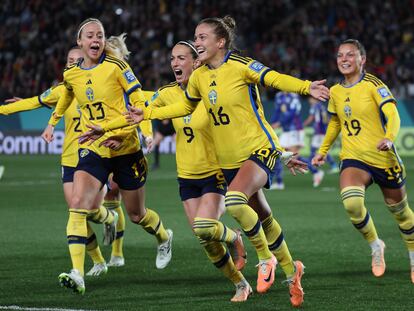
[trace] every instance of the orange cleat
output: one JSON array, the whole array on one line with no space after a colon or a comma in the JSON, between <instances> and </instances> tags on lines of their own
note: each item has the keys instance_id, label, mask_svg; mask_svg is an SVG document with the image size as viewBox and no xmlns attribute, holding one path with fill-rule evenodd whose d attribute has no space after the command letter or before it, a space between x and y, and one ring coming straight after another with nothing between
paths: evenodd
<instances>
[{"instance_id":1,"label":"orange cleat","mask_svg":"<svg viewBox=\"0 0 414 311\"><path fill-rule=\"evenodd\" d=\"M243 281L236 285L236 292L232 299L231 298L231 302L243 302L247 300L252 294L252 289L248 282L244 280L245 281Z\"/></svg>"},{"instance_id":2,"label":"orange cleat","mask_svg":"<svg viewBox=\"0 0 414 311\"><path fill-rule=\"evenodd\" d=\"M381 240L380 241L380 245L381 245L380 249L372 252L372 271L373 275L377 277L381 277L384 273L386 268L386 266L384 258L385 243Z\"/></svg>"},{"instance_id":3,"label":"orange cleat","mask_svg":"<svg viewBox=\"0 0 414 311\"><path fill-rule=\"evenodd\" d=\"M242 238L241 230L239 229L235 229L234 231L236 232L237 236L236 240L232 243L228 243L227 245L235 266L238 271L240 271L245 267L247 260L247 253L244 246Z\"/></svg>"},{"instance_id":4,"label":"orange cleat","mask_svg":"<svg viewBox=\"0 0 414 311\"><path fill-rule=\"evenodd\" d=\"M414 282L414 265L411 265L411 280L413 284Z\"/></svg>"},{"instance_id":5,"label":"orange cleat","mask_svg":"<svg viewBox=\"0 0 414 311\"><path fill-rule=\"evenodd\" d=\"M295 266L295 273L293 277L289 280L288 281L289 286L290 300L293 307L300 307L302 304L304 300L304 293L303 289L301 285L301 279L304 273L304 271L305 267L301 261L296 261L294 262Z\"/></svg>"},{"instance_id":6,"label":"orange cleat","mask_svg":"<svg viewBox=\"0 0 414 311\"><path fill-rule=\"evenodd\" d=\"M259 264L255 267L258 267L257 290L258 293L263 293L267 292L273 283L274 281L277 262L276 258L272 255L271 259L260 261Z\"/></svg>"}]
</instances>

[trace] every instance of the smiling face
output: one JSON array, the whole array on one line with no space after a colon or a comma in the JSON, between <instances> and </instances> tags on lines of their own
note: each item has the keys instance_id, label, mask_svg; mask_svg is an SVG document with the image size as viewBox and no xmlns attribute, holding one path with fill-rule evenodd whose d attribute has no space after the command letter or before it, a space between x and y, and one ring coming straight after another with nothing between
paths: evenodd
<instances>
[{"instance_id":1,"label":"smiling face","mask_svg":"<svg viewBox=\"0 0 414 311\"><path fill-rule=\"evenodd\" d=\"M337 56L337 63L338 69L345 77L349 77L358 76L361 74L366 61L366 56L361 54L358 48L354 44L346 43L340 45L338 49Z\"/></svg>"},{"instance_id":2,"label":"smiling face","mask_svg":"<svg viewBox=\"0 0 414 311\"><path fill-rule=\"evenodd\" d=\"M85 24L81 30L77 42L81 48L84 55L85 60L92 64L97 64L104 50L105 44L105 39L104 30L101 24L97 22L90 22Z\"/></svg>"},{"instance_id":3,"label":"smiling face","mask_svg":"<svg viewBox=\"0 0 414 311\"><path fill-rule=\"evenodd\" d=\"M221 60L225 52L224 48L225 46L225 38L218 38L214 32L214 28L210 24L202 23L197 26L195 32L194 41L195 39L195 46L199 55L199 60L203 63L210 64L218 58Z\"/></svg>"},{"instance_id":4,"label":"smiling face","mask_svg":"<svg viewBox=\"0 0 414 311\"><path fill-rule=\"evenodd\" d=\"M177 44L173 49L171 55L170 61L171 67L173 71L177 82L181 84L186 85L192 72L195 68L196 63L196 59L193 58L193 55L190 47L181 44Z\"/></svg>"}]
</instances>

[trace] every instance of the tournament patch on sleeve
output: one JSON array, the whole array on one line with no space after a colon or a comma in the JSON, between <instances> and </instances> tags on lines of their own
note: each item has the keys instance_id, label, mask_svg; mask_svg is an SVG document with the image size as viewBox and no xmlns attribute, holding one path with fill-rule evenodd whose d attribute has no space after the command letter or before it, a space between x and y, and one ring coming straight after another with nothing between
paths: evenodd
<instances>
[{"instance_id":1,"label":"tournament patch on sleeve","mask_svg":"<svg viewBox=\"0 0 414 311\"><path fill-rule=\"evenodd\" d=\"M50 88L48 89L44 92L42 93L40 97L42 100L48 97L51 93L51 89Z\"/></svg>"},{"instance_id":2,"label":"tournament patch on sleeve","mask_svg":"<svg viewBox=\"0 0 414 311\"><path fill-rule=\"evenodd\" d=\"M123 73L123 74L125 78L128 83L129 84L137 80L136 79L136 78L134 74L129 70L128 70Z\"/></svg>"},{"instance_id":3,"label":"tournament patch on sleeve","mask_svg":"<svg viewBox=\"0 0 414 311\"><path fill-rule=\"evenodd\" d=\"M155 100L159 95L159 94L158 90L157 92L155 92L153 96L151 98L151 102Z\"/></svg>"},{"instance_id":4,"label":"tournament patch on sleeve","mask_svg":"<svg viewBox=\"0 0 414 311\"><path fill-rule=\"evenodd\" d=\"M378 92L381 96L383 98L389 97L391 95L389 91L388 91L386 87L382 87L377 90Z\"/></svg>"},{"instance_id":5,"label":"tournament patch on sleeve","mask_svg":"<svg viewBox=\"0 0 414 311\"><path fill-rule=\"evenodd\" d=\"M266 67L261 63L257 61L255 61L249 65L249 68L258 73L264 68Z\"/></svg>"}]
</instances>

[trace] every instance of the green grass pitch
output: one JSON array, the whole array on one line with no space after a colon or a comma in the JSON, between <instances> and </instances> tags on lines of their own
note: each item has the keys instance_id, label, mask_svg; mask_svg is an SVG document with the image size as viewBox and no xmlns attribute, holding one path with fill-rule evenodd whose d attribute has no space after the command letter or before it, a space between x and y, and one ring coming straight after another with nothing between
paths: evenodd
<instances>
[{"instance_id":1,"label":"green grass pitch","mask_svg":"<svg viewBox=\"0 0 414 311\"><path fill-rule=\"evenodd\" d=\"M175 177L175 165L173 156L162 156L161 169L150 173L147 185L147 206L156 210L160 215L165 225L174 230L173 260L165 270L156 270L155 265L156 246L155 239L138 226L127 221L124 252L127 261L124 267L110 269L107 275L98 278L86 277L86 295L80 296L58 286L57 276L62 272L68 271L71 266L66 243L67 208L64 201L60 177L59 158L54 156L1 156L1 164L6 166L5 174L0 183L0 310L14 305L19 307L97 310L291 310L287 287L281 283L284 279L281 269L277 270L275 283L266 295L255 294L244 304L233 304L229 301L234 293L234 288L208 260L187 223L178 194L178 187ZM285 171L286 191L266 191L274 214L281 224L289 247L294 258L301 259L306 267L303 283L306 295L303 310L414 310L414 284L410 282L408 254L399 234L396 224L384 205L379 189L374 185L367 191L366 204L376 224L378 232L387 245L386 254L387 270L383 278L377 279L370 272L370 249L350 223L340 202L338 190L338 175L327 175L320 188L312 189L310 174L296 177L291 176ZM254 289L256 284L256 256L248 241L244 238L248 253L248 264L243 273ZM405 162L408 176L407 186L411 207L414 208L414 158L406 158ZM237 225L227 214L223 220L230 226ZM109 257L111 248L101 246L105 258ZM94 226L101 242L102 228ZM86 269L91 268L91 260L86 258Z\"/></svg>"}]
</instances>

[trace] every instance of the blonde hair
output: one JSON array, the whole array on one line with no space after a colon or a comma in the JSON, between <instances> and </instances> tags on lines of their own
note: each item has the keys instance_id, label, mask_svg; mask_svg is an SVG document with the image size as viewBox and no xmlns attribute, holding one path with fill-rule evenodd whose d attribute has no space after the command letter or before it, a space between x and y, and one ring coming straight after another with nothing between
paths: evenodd
<instances>
[{"instance_id":1,"label":"blonde hair","mask_svg":"<svg viewBox=\"0 0 414 311\"><path fill-rule=\"evenodd\" d=\"M125 42L126 37L126 33L123 33L117 36L111 36L106 40L105 47L105 52L122 60L127 61L131 52L128 49Z\"/></svg>"}]
</instances>

